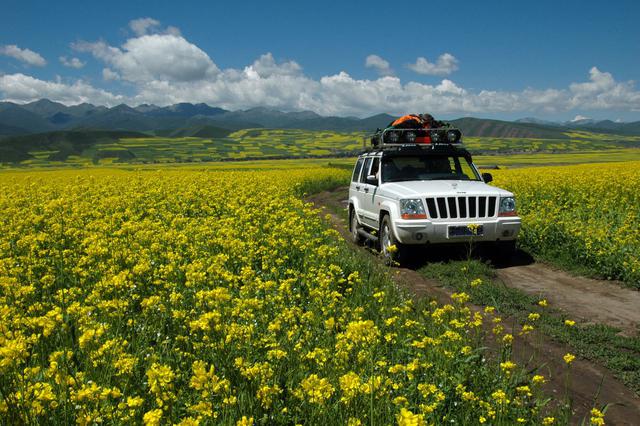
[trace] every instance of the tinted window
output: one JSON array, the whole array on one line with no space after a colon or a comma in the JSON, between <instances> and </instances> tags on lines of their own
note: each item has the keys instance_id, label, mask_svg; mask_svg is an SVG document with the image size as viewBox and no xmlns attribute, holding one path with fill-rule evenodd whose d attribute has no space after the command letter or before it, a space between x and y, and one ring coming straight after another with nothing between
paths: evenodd
<instances>
[{"instance_id":1,"label":"tinted window","mask_svg":"<svg viewBox=\"0 0 640 426\"><path fill-rule=\"evenodd\" d=\"M366 158L363 168L363 172L361 173L360 180L361 183L365 183L366 181L366 177L369 170L372 158L371 157L367 157L369 158Z\"/></svg>"},{"instance_id":2,"label":"tinted window","mask_svg":"<svg viewBox=\"0 0 640 426\"><path fill-rule=\"evenodd\" d=\"M378 177L379 167L380 159L381 158L377 157L375 159L374 157L371 167L371 171L370 169L369 175L373 175L376 176L376 180Z\"/></svg>"},{"instance_id":3,"label":"tinted window","mask_svg":"<svg viewBox=\"0 0 640 426\"><path fill-rule=\"evenodd\" d=\"M467 159L461 156L453 155L423 155L421 156L399 156L387 157L383 159L382 168L382 181L386 182L420 180L436 180L440 179L453 180L480 180L480 178L476 173Z\"/></svg>"},{"instance_id":4,"label":"tinted window","mask_svg":"<svg viewBox=\"0 0 640 426\"><path fill-rule=\"evenodd\" d=\"M363 160L361 157L357 162L355 166L354 171L352 176L352 180L353 182L357 182L362 168Z\"/></svg>"}]
</instances>

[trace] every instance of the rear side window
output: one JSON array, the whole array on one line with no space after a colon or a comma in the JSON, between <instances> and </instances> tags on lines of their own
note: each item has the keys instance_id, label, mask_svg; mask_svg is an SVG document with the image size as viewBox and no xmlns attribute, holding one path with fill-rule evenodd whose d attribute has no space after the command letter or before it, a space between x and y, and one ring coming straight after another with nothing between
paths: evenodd
<instances>
[{"instance_id":1,"label":"rear side window","mask_svg":"<svg viewBox=\"0 0 640 426\"><path fill-rule=\"evenodd\" d=\"M352 182L357 182L361 171L363 162L364 161L361 157L357 162L355 166L354 171L352 177Z\"/></svg>"},{"instance_id":2,"label":"rear side window","mask_svg":"<svg viewBox=\"0 0 640 426\"><path fill-rule=\"evenodd\" d=\"M360 176L360 181L361 183L365 183L366 181L366 177L369 170L372 158L371 157L367 157L364 163L363 170Z\"/></svg>"},{"instance_id":3,"label":"rear side window","mask_svg":"<svg viewBox=\"0 0 640 426\"><path fill-rule=\"evenodd\" d=\"M377 157L373 159L373 164L372 162L371 170L369 173L369 175L375 175L378 173L379 169L379 163L380 159Z\"/></svg>"}]
</instances>

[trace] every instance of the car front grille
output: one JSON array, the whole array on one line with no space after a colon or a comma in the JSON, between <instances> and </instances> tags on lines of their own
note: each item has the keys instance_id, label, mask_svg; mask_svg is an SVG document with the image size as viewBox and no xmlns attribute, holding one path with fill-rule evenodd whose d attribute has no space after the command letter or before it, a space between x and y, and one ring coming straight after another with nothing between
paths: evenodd
<instances>
[{"instance_id":1,"label":"car front grille","mask_svg":"<svg viewBox=\"0 0 640 426\"><path fill-rule=\"evenodd\" d=\"M497 196L460 196L458 197L434 197L425 199L430 220L431 219L451 219L484 218L497 216Z\"/></svg>"}]
</instances>

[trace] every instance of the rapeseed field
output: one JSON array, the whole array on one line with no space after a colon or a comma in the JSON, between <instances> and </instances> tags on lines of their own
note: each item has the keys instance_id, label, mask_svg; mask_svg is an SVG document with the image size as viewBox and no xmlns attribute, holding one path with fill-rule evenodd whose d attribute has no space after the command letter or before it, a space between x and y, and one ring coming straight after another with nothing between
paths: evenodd
<instances>
[{"instance_id":1,"label":"rapeseed field","mask_svg":"<svg viewBox=\"0 0 640 426\"><path fill-rule=\"evenodd\" d=\"M496 185L511 190L516 194L519 212L523 219L523 225L519 240L522 246L533 253L570 264L581 265L604 277L619 279L640 289L640 162L632 162L518 169L495 172Z\"/></svg>"},{"instance_id":2,"label":"rapeseed field","mask_svg":"<svg viewBox=\"0 0 640 426\"><path fill-rule=\"evenodd\" d=\"M560 418L544 405L548 400L541 389L546 379L537 371L524 371L509 358L511 338L489 313L473 312L467 305L467 294L455 294L453 304L413 303L387 277L362 263L363 256L354 253L300 196L304 193L332 187L348 179L349 170L319 168L266 171L220 171L150 168L139 170L101 169L33 172L5 172L0 175L0 418L2 423L101 424L351 424L552 424ZM482 325L488 321L505 344L501 356L487 357L482 346Z\"/></svg>"}]
</instances>

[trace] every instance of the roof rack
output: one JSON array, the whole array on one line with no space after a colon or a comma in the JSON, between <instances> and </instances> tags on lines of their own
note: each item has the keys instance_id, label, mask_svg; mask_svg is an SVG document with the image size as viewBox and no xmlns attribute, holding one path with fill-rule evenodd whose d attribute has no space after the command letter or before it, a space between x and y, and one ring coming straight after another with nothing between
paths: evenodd
<instances>
[{"instance_id":1,"label":"roof rack","mask_svg":"<svg viewBox=\"0 0 640 426\"><path fill-rule=\"evenodd\" d=\"M462 133L459 129L451 127L427 128L394 128L378 129L374 134L366 136L363 141L364 149L367 150L367 139L369 139L372 149L381 149L414 145L432 145L454 145L461 146Z\"/></svg>"}]
</instances>

